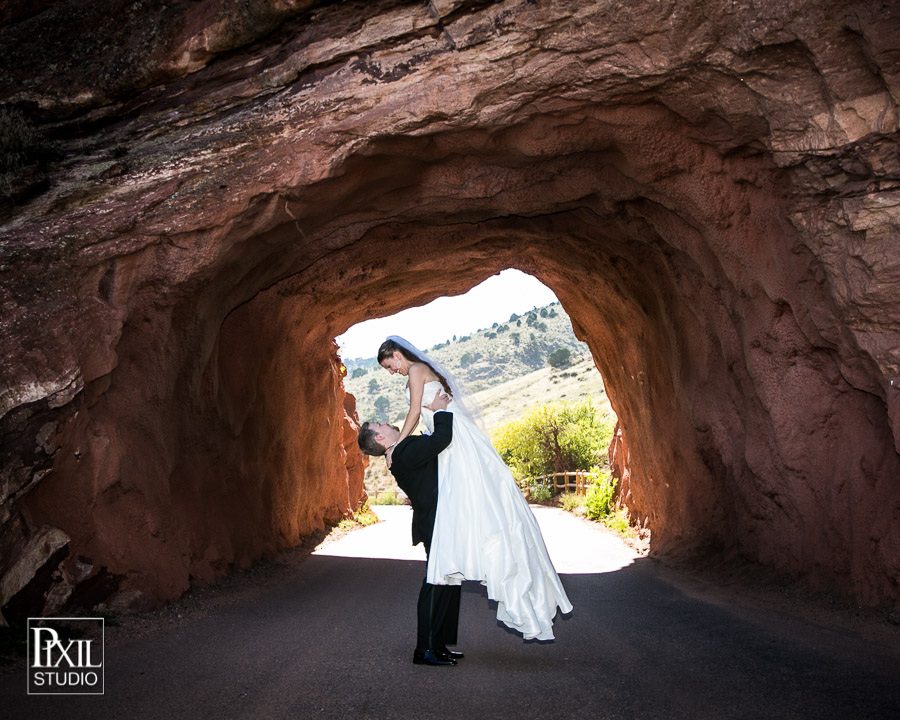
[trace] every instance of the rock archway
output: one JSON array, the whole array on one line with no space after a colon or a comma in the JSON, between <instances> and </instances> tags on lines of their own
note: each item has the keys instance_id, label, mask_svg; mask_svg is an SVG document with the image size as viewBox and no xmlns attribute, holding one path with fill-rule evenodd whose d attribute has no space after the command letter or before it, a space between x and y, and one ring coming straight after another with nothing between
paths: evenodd
<instances>
[{"instance_id":1,"label":"rock archway","mask_svg":"<svg viewBox=\"0 0 900 720\"><path fill-rule=\"evenodd\" d=\"M3 560L2 599L8 615L113 597L116 604L153 604L285 546L352 509L362 495L362 460L354 446L352 399L344 397L332 338L357 321L465 290L507 266L529 271L555 290L593 354L622 424L615 457L633 514L653 529L654 553L735 552L873 603L900 597L900 389L895 242L898 214L896 11L864 3L762 8L675 3L637 9L609 3L272 3L259 1L239 24L223 2L176 5L163 16L125 19L170 28L140 47L121 47L118 83L91 83L89 62L25 80L27 52L13 58L25 69L2 96L30 112L41 130L56 135L69 156L18 178L3 241ZM80 2L61 2L4 26L4 46L26 47L39 28L67 39L64 21L88 12Z\"/></svg>"}]
</instances>

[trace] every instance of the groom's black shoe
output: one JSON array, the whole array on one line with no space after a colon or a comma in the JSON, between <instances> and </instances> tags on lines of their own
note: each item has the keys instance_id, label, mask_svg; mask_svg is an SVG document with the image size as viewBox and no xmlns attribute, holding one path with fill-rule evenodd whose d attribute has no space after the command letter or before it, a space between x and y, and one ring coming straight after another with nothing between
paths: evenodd
<instances>
[{"instance_id":1,"label":"groom's black shoe","mask_svg":"<svg viewBox=\"0 0 900 720\"><path fill-rule=\"evenodd\" d=\"M464 653L457 651L450 650L445 647L434 651L437 656L443 659L458 660L464 658Z\"/></svg>"},{"instance_id":2,"label":"groom's black shoe","mask_svg":"<svg viewBox=\"0 0 900 720\"><path fill-rule=\"evenodd\" d=\"M413 664L423 665L446 666L456 665L457 663L455 659L445 657L430 649L425 651L414 650Z\"/></svg>"}]
</instances>

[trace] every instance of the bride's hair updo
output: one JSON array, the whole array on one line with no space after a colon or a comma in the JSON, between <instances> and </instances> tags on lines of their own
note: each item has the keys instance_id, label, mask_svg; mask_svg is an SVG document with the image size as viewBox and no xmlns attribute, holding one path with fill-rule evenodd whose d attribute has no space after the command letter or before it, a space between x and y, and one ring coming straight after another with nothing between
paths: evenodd
<instances>
[{"instance_id":1,"label":"bride's hair updo","mask_svg":"<svg viewBox=\"0 0 900 720\"><path fill-rule=\"evenodd\" d=\"M399 344L392 340L387 340L383 342L378 351L377 358L379 365L386 359L392 357L394 352L399 352L411 363L423 363L429 367L439 380L446 393L452 397L453 394L446 379L426 360L417 356Z\"/></svg>"}]
</instances>

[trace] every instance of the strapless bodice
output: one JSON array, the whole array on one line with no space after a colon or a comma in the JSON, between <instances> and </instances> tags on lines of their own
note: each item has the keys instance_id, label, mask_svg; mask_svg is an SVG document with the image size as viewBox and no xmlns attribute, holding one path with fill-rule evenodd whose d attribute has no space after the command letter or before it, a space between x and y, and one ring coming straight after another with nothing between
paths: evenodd
<instances>
[{"instance_id":1,"label":"strapless bodice","mask_svg":"<svg viewBox=\"0 0 900 720\"><path fill-rule=\"evenodd\" d=\"M431 403L438 390L444 390L440 381L430 381L425 383L420 411L421 411L421 418L430 434L434 429L433 417L434 413L430 408L424 407ZM410 392L407 386L405 391L407 402L410 403ZM452 400L447 409L453 412L454 408L454 404Z\"/></svg>"}]
</instances>

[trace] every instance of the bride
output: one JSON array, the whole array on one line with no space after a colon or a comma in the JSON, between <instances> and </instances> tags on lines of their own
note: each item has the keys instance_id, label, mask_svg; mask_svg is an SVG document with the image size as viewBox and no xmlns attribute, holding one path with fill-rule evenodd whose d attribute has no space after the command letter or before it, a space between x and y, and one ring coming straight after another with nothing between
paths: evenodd
<instances>
[{"instance_id":1,"label":"bride","mask_svg":"<svg viewBox=\"0 0 900 720\"><path fill-rule=\"evenodd\" d=\"M497 618L527 639L553 640L552 623L558 609L567 614L572 608L547 552L539 527L529 506L517 487L510 471L474 421L474 414L454 378L439 364L398 336L390 336L379 348L378 362L392 374L400 374L408 378L406 389L410 408L398 442L409 435L416 427L421 416L429 432L433 432L433 412L424 405L440 388L453 399L447 409L454 412L453 438L449 447L439 455L438 505L426 579L431 584L460 584L463 579L481 581L487 588L488 598L498 601ZM390 466L390 449L386 459Z\"/></svg>"}]
</instances>

